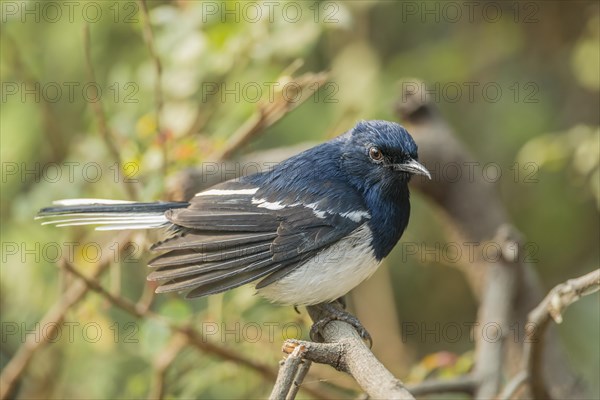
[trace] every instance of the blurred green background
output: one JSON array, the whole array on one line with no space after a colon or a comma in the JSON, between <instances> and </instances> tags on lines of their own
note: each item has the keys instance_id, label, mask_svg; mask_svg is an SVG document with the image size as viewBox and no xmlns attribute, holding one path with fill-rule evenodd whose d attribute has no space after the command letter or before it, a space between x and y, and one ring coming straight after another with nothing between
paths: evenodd
<instances>
[{"instance_id":1,"label":"blurred green background","mask_svg":"<svg viewBox=\"0 0 600 400\"><path fill-rule=\"evenodd\" d=\"M148 3L155 51L162 64L162 108L157 116L156 67L144 39L144 16L140 3L124 1L54 3L3 1L0 42L2 199L1 208L2 261L1 274L2 365L12 357L22 343L24 330L44 330L36 325L69 284L56 266L57 250L73 246L73 263L84 272L93 268L93 244L111 243L115 235L83 228L59 229L41 226L32 219L38 209L62 197L128 198L122 176L116 180L116 165L99 132L93 107L101 105L124 166L121 173L136 180L139 200L165 199L165 184L180 170L209 160L269 96L268 85L308 72L329 71L329 85L251 142L243 153L327 139L346 130L360 119L398 120L392 108L399 98L401 78L418 78L426 81L441 112L482 165L495 162L502 169L498 191L516 226L535 247L534 265L546 288L599 267L600 12L598 2L476 2L467 7L461 2L327 1L323 2L275 1L258 8L246 2L165 1ZM22 398L146 398L153 384L153 369L171 340L168 328L155 320L137 320L92 293L68 313L65 321L76 323L71 339L64 325L60 339L36 354L19 387ZM397 318L401 323L434 325L475 322L476 304L460 272L431 257L406 256L399 245L385 263L392 280ZM191 320L201 330L208 320L235 331L236 323L274 324L275 340L264 335L257 341L212 335L218 344L276 367L285 323L295 323L307 335L308 319L287 307L276 307L253 295L251 287L223 295L188 302L175 295L156 296L151 309L176 320ZM181 351L166 374L165 395L169 398L246 398L267 396L272 386L252 370L198 351ZM560 333L574 367L583 374L598 399L600 362L600 315L597 295L584 299L567 311ZM403 378L418 380L432 373L455 375L469 368L473 347L466 329L457 341L412 335L402 338L412 363ZM137 302L144 292L149 254L143 250L156 236L136 232L130 258L122 255L101 282L113 292ZM412 222L402 241L432 246L444 242L439 215L424 198L414 194ZM89 50L96 81L92 81L85 55L84 26L90 29ZM340 375L330 374L326 384L346 386ZM98 340L82 328L89 324L102 335ZM388 316L381 310L370 310L384 325ZM367 325L377 344L378 327ZM214 86L230 92L212 94Z\"/></svg>"}]
</instances>

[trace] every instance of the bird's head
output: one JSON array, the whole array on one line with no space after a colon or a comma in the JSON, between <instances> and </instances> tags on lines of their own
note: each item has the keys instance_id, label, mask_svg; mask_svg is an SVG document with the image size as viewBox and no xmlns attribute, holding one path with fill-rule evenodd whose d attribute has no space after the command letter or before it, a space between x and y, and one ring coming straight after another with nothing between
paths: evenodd
<instances>
[{"instance_id":1,"label":"bird's head","mask_svg":"<svg viewBox=\"0 0 600 400\"><path fill-rule=\"evenodd\" d=\"M356 126L339 139L343 139L342 169L347 175L350 182L358 189L364 192L376 186L384 190L392 190L407 183L413 174L423 175L431 179L431 175L425 167L418 162L417 146L407 130L398 124L385 121L373 120L359 122Z\"/></svg>"}]
</instances>

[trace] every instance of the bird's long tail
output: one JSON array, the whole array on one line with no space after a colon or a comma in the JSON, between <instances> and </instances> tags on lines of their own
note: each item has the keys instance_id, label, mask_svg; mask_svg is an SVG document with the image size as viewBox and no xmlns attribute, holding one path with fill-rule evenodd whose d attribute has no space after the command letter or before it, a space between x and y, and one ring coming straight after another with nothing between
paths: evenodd
<instances>
[{"instance_id":1,"label":"bird's long tail","mask_svg":"<svg viewBox=\"0 0 600 400\"><path fill-rule=\"evenodd\" d=\"M59 227L81 225L96 225L96 230L152 229L169 226L170 223L164 215L166 211L171 209L187 207L190 203L184 202L155 202L143 203L114 200L92 199L70 199L53 202L53 206L41 209L35 219L45 219L42 225L54 225Z\"/></svg>"}]
</instances>

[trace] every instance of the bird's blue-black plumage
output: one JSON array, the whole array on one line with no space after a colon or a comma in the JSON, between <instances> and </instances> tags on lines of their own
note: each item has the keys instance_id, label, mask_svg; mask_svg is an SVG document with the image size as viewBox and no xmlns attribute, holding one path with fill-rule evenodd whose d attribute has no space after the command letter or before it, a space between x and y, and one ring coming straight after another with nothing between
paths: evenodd
<instances>
[{"instance_id":1,"label":"bird's blue-black plumage","mask_svg":"<svg viewBox=\"0 0 600 400\"><path fill-rule=\"evenodd\" d=\"M380 260L389 254L407 226L410 212L409 193L407 185L409 175L395 171L370 168L367 159L367 151L372 146L376 146L392 157L394 162L401 163L410 158L417 160L417 147L412 138L404 128L397 124L384 121L362 121L347 133L335 139L308 150L283 162L271 173L252 175L242 180L257 185L261 188L256 195L272 202L281 201L285 204L300 202L307 204L316 202L320 210L334 210L339 214L360 211L371 214L369 225L374 234L373 245L376 258Z\"/></svg>"},{"instance_id":2,"label":"bird's blue-black plumage","mask_svg":"<svg viewBox=\"0 0 600 400\"><path fill-rule=\"evenodd\" d=\"M410 212L408 182L413 171L402 167L417 159L417 147L407 131L398 124L382 121L362 121L347 133L286 160L269 171L222 183L196 195L184 209L179 206L168 210L163 214L177 232L174 236L153 246L154 251L167 251L149 263L154 269L148 279L164 281L157 291L191 290L187 296L201 296L219 292L255 281L259 289L281 280L313 258L358 230L366 224L371 232L369 245L374 259L379 261L391 251L407 226ZM322 268L336 268L336 263L324 263Z\"/></svg>"}]
</instances>

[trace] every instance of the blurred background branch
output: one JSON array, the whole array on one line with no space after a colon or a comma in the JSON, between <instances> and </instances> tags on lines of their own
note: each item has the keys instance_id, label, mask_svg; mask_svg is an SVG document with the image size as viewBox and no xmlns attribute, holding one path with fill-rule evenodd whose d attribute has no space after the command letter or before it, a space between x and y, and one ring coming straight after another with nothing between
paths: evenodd
<instances>
[{"instance_id":1,"label":"blurred background branch","mask_svg":"<svg viewBox=\"0 0 600 400\"><path fill-rule=\"evenodd\" d=\"M82 283L72 283L67 289L62 297L46 313L40 321L40 325L51 328L44 330L44 334L39 337L35 335L28 336L27 339L19 348L8 364L4 367L0 376L0 399L6 399L14 395L13 391L19 380L27 368L36 353L49 343L50 339L55 337L55 332L64 321L69 310L85 297L90 287ZM109 256L99 261L91 272L92 280L98 279L108 268L113 259ZM128 233L121 233L118 237L117 243L124 247L128 243L130 234ZM61 260L59 264L65 266L66 261Z\"/></svg>"},{"instance_id":2,"label":"blurred background branch","mask_svg":"<svg viewBox=\"0 0 600 400\"><path fill-rule=\"evenodd\" d=\"M501 250L501 257L492 264L481 258L472 263L457 264L466 275L473 291L479 297L478 327L484 327L492 323L496 331L491 335L497 340L485 340L483 335L477 334L475 366L473 373L476 383L475 398L491 398L499 393L504 377L514 374L515 365L520 365L523 355L523 343L509 339L510 326L517 326L524 329L528 320L527 314L542 297L539 280L527 264L522 262L523 238L509 224L507 214L498 197L495 186L476 176L473 181L450 182L438 178L435 185L430 185L423 180L415 180L413 185L443 209L446 217L449 234L457 238L456 242L484 244L493 237ZM426 166L452 163L466 169L462 172L467 175L466 167L474 160L455 137L452 130L429 100L429 96L421 91L401 92L401 97L408 100L397 104L399 118L407 124L421 150L420 159ZM571 370L555 334L548 336L548 343L543 350L546 361L544 365L544 384L547 389L546 394L552 398L580 397L585 394L577 374Z\"/></svg>"}]
</instances>

